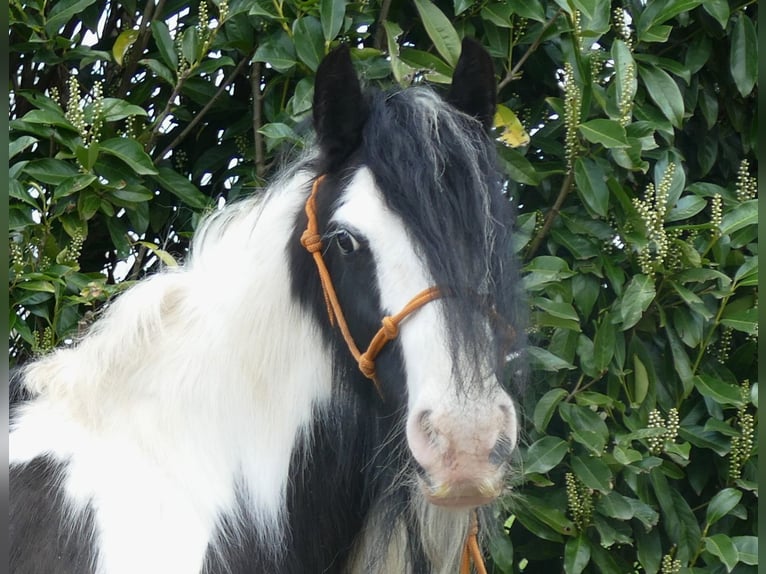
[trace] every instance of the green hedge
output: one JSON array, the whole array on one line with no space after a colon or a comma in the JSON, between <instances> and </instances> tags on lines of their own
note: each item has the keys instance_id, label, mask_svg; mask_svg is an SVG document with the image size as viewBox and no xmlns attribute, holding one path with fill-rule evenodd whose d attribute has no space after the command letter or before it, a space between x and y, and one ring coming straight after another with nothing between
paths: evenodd
<instances>
[{"instance_id":1,"label":"green hedge","mask_svg":"<svg viewBox=\"0 0 766 574\"><path fill-rule=\"evenodd\" d=\"M756 3L719 0L648 0L609 4L604 0L416 0L412 2L321 0L231 0L189 5L186 1L10 0L10 359L12 366L77 336L105 300L148 272L181 258L200 215L220 202L257 190L278 170L282 153L301 146L307 132L314 73L325 51L342 40L352 43L358 69L368 84L449 83L462 35L479 38L494 58L499 82L498 151L509 178L509 192L520 204L517 240L531 315L533 384L521 401L527 428L511 495L504 499L497 518L509 535L492 542L490 568L497 572L711 573L756 571L757 304L756 109L757 88Z\"/></svg>"}]
</instances>

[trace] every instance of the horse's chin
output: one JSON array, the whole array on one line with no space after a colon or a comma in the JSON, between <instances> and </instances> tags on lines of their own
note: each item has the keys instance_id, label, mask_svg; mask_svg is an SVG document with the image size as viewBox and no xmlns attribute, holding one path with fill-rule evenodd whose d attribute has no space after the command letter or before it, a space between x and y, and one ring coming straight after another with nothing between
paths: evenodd
<instances>
[{"instance_id":1,"label":"horse's chin","mask_svg":"<svg viewBox=\"0 0 766 574\"><path fill-rule=\"evenodd\" d=\"M420 478L420 487L427 502L433 505L445 508L460 510L465 509L471 509L489 504L495 501L502 492L502 480L488 480L466 482L444 483L434 486Z\"/></svg>"}]
</instances>

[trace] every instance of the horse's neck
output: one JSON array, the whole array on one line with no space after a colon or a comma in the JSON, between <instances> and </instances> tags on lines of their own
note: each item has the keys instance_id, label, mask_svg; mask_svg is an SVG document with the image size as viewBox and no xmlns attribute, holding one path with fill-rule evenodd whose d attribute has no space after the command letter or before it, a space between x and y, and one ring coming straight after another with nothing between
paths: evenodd
<instances>
[{"instance_id":1,"label":"horse's neck","mask_svg":"<svg viewBox=\"0 0 766 574\"><path fill-rule=\"evenodd\" d=\"M234 503L234 480L238 481L251 504L272 517L281 510L293 445L310 425L313 408L329 397L331 370L328 351L316 337L317 329L291 296L287 262L287 240L303 198L285 189L250 215L242 208L219 230L213 225L204 232L203 243L185 270L160 274L123 294L79 346L51 354L27 371L27 385L40 396L19 416L17 436L11 446L11 460L22 461L44 451L82 466L82 497L92 496L130 468L143 473L141 479L184 485L181 495L203 508L208 500L210 514ZM98 475L88 476L87 467L100 467Z\"/></svg>"}]
</instances>

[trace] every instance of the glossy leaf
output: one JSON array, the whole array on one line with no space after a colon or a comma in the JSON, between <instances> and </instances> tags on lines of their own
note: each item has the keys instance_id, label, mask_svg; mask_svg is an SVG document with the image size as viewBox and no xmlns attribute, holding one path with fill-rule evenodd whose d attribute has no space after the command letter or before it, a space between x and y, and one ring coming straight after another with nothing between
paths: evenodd
<instances>
[{"instance_id":1,"label":"glossy leaf","mask_svg":"<svg viewBox=\"0 0 766 574\"><path fill-rule=\"evenodd\" d=\"M414 0L415 6L420 16L422 23L435 47L438 52L452 67L456 66L461 49L461 45L460 38L449 20L439 8L430 0Z\"/></svg>"},{"instance_id":2,"label":"glossy leaf","mask_svg":"<svg viewBox=\"0 0 766 574\"><path fill-rule=\"evenodd\" d=\"M741 11L736 18L731 36L730 63L731 73L740 94L744 97L748 96L756 83L758 72L758 48L755 28L751 20Z\"/></svg>"}]
</instances>

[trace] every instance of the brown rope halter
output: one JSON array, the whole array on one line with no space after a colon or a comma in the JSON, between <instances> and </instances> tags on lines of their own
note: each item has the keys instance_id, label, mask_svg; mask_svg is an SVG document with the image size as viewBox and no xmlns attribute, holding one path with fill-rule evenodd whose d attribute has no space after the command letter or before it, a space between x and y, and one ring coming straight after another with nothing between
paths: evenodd
<instances>
[{"instance_id":1,"label":"brown rope halter","mask_svg":"<svg viewBox=\"0 0 766 574\"><path fill-rule=\"evenodd\" d=\"M380 328L373 337L365 352L361 352L352 337L331 278L322 254L322 243L318 228L316 208L316 195L325 175L320 175L314 181L311 192L305 206L307 225L301 237L301 243L314 259L319 275L330 323L333 327L337 324L346 343L360 370L364 376L372 380L380 397L384 397L376 374L375 360L385 345L397 337L400 323L414 312L428 303L443 296L438 287L430 287L417 294L395 315L383 317ZM477 539L478 527L475 510L472 514L470 528L461 559L461 574L470 574L470 561L473 560L477 574L487 574Z\"/></svg>"},{"instance_id":2,"label":"brown rope halter","mask_svg":"<svg viewBox=\"0 0 766 574\"><path fill-rule=\"evenodd\" d=\"M379 394L383 398L382 391L376 375L375 360L385 345L398 336L400 323L412 313L431 301L441 297L438 287L431 287L417 294L395 315L383 317L381 327L373 337L366 351L361 352L352 337L328 270L322 254L322 242L318 230L316 207L316 195L324 176L319 176L314 181L311 193L306 203L307 226L301 237L301 243L313 257L319 274L331 326L337 324L350 351L364 376L372 380Z\"/></svg>"}]
</instances>

